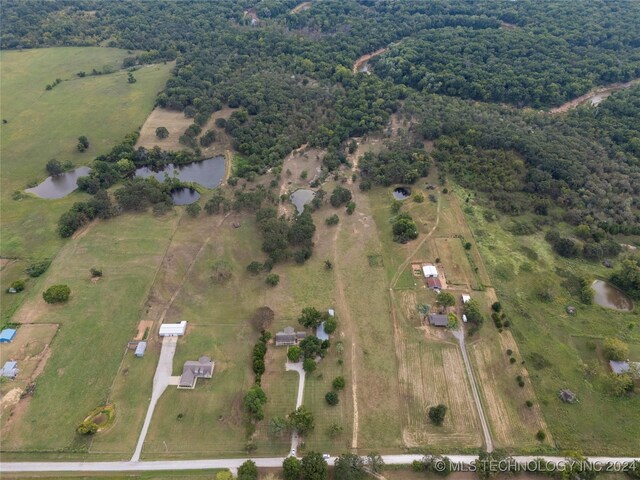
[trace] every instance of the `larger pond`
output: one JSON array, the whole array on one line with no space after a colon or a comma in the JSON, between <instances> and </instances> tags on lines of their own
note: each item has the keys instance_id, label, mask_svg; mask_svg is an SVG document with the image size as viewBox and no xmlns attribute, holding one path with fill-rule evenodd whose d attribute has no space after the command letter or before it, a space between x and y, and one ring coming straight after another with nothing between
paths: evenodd
<instances>
[{"instance_id":1,"label":"larger pond","mask_svg":"<svg viewBox=\"0 0 640 480\"><path fill-rule=\"evenodd\" d=\"M47 199L57 199L65 197L77 188L77 180L81 177L88 176L91 168L84 166L71 171L57 175L48 177L41 183L35 187L24 190L39 197Z\"/></svg>"},{"instance_id":2,"label":"larger pond","mask_svg":"<svg viewBox=\"0 0 640 480\"><path fill-rule=\"evenodd\" d=\"M146 178L154 177L161 182L166 178L176 178L184 182L192 182L197 183L207 188L213 188L219 186L224 178L226 169L225 158L222 156L217 156L206 160L183 165L168 164L164 168L156 170L146 167L138 168L135 173L137 177Z\"/></svg>"},{"instance_id":3,"label":"larger pond","mask_svg":"<svg viewBox=\"0 0 640 480\"><path fill-rule=\"evenodd\" d=\"M290 197L291 202L295 205L298 213L302 213L304 210L304 206L313 200L315 193L314 191L307 189L299 189L292 193Z\"/></svg>"},{"instance_id":4,"label":"larger pond","mask_svg":"<svg viewBox=\"0 0 640 480\"><path fill-rule=\"evenodd\" d=\"M621 291L607 282L600 280L595 280L590 287L595 291L594 300L598 305L620 311L629 311L633 310L633 301L629 298Z\"/></svg>"}]
</instances>

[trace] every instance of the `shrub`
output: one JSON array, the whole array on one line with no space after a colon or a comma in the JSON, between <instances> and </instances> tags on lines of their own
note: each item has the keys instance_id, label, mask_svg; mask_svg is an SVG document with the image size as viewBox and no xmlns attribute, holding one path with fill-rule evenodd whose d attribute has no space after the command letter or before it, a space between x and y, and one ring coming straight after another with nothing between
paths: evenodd
<instances>
[{"instance_id":1,"label":"shrub","mask_svg":"<svg viewBox=\"0 0 640 480\"><path fill-rule=\"evenodd\" d=\"M201 146L206 147L210 146L216 139L216 135L215 131L211 130L209 130L200 138L199 142Z\"/></svg>"},{"instance_id":2,"label":"shrub","mask_svg":"<svg viewBox=\"0 0 640 480\"><path fill-rule=\"evenodd\" d=\"M23 291L25 288L25 281L20 279L11 283L9 289L13 289L16 293Z\"/></svg>"},{"instance_id":3,"label":"shrub","mask_svg":"<svg viewBox=\"0 0 640 480\"><path fill-rule=\"evenodd\" d=\"M325 395L325 399L327 403L331 406L336 406L339 402L339 398L338 394L334 391L330 391Z\"/></svg>"},{"instance_id":4,"label":"shrub","mask_svg":"<svg viewBox=\"0 0 640 480\"><path fill-rule=\"evenodd\" d=\"M339 223L339 218L337 214L333 214L325 219L325 223L330 226L335 225Z\"/></svg>"},{"instance_id":5,"label":"shrub","mask_svg":"<svg viewBox=\"0 0 640 480\"><path fill-rule=\"evenodd\" d=\"M163 126L159 127L158 127L155 132L157 138L164 139L168 137L169 136L169 132L167 128Z\"/></svg>"},{"instance_id":6,"label":"shrub","mask_svg":"<svg viewBox=\"0 0 640 480\"><path fill-rule=\"evenodd\" d=\"M50 264L50 260L45 260L33 263L25 270L28 275L33 278L39 277L41 275L47 270Z\"/></svg>"},{"instance_id":7,"label":"shrub","mask_svg":"<svg viewBox=\"0 0 640 480\"><path fill-rule=\"evenodd\" d=\"M423 203L425 198L423 197L425 196L419 193L418 193L413 196L413 198L414 202L419 203Z\"/></svg>"},{"instance_id":8,"label":"shrub","mask_svg":"<svg viewBox=\"0 0 640 480\"><path fill-rule=\"evenodd\" d=\"M198 203L191 203L186 206L186 211L189 216L193 218L197 217L202 209Z\"/></svg>"},{"instance_id":9,"label":"shrub","mask_svg":"<svg viewBox=\"0 0 640 480\"><path fill-rule=\"evenodd\" d=\"M90 271L92 277L101 277L103 274L102 269L96 268L91 268Z\"/></svg>"},{"instance_id":10,"label":"shrub","mask_svg":"<svg viewBox=\"0 0 640 480\"><path fill-rule=\"evenodd\" d=\"M536 434L536 439L541 442L545 440L546 438L546 434L543 430L539 430Z\"/></svg>"},{"instance_id":11,"label":"shrub","mask_svg":"<svg viewBox=\"0 0 640 480\"><path fill-rule=\"evenodd\" d=\"M255 275L259 274L262 270L263 269L263 265L259 262L255 261L253 261L247 266L247 270L250 274Z\"/></svg>"},{"instance_id":12,"label":"shrub","mask_svg":"<svg viewBox=\"0 0 640 480\"><path fill-rule=\"evenodd\" d=\"M344 377L340 376L338 376L333 380L332 385L334 390L338 391L344 389L346 384Z\"/></svg>"},{"instance_id":13,"label":"shrub","mask_svg":"<svg viewBox=\"0 0 640 480\"><path fill-rule=\"evenodd\" d=\"M300 347L296 346L290 346L287 352L287 356L289 360L293 362L297 362L299 361L302 354L302 351Z\"/></svg>"},{"instance_id":14,"label":"shrub","mask_svg":"<svg viewBox=\"0 0 640 480\"><path fill-rule=\"evenodd\" d=\"M324 323L324 329L327 334L331 334L336 331L337 325L337 320L333 317L329 317Z\"/></svg>"},{"instance_id":15,"label":"shrub","mask_svg":"<svg viewBox=\"0 0 640 480\"><path fill-rule=\"evenodd\" d=\"M273 286L277 286L280 280L280 276L279 275L274 273L270 273L266 278L265 281L268 285Z\"/></svg>"},{"instance_id":16,"label":"shrub","mask_svg":"<svg viewBox=\"0 0 640 480\"><path fill-rule=\"evenodd\" d=\"M344 204L351 201L352 195L350 191L341 186L337 186L333 191L330 197L330 203L333 207L337 208Z\"/></svg>"},{"instance_id":17,"label":"shrub","mask_svg":"<svg viewBox=\"0 0 640 480\"><path fill-rule=\"evenodd\" d=\"M418 233L417 226L410 215L406 213L403 213L398 215L393 223L392 230L395 242L401 243L405 243L418 237Z\"/></svg>"},{"instance_id":18,"label":"shrub","mask_svg":"<svg viewBox=\"0 0 640 480\"><path fill-rule=\"evenodd\" d=\"M510 358L510 363L512 364L516 363L516 359L513 357Z\"/></svg>"},{"instance_id":19,"label":"shrub","mask_svg":"<svg viewBox=\"0 0 640 480\"><path fill-rule=\"evenodd\" d=\"M50 287L43 293L43 297L46 302L50 304L58 303L62 303L67 301L70 295L70 288L66 285L58 284L60 285L54 285Z\"/></svg>"},{"instance_id":20,"label":"shrub","mask_svg":"<svg viewBox=\"0 0 640 480\"><path fill-rule=\"evenodd\" d=\"M532 408L533 406L533 402L530 400L528 400L526 401L526 405L528 408Z\"/></svg>"},{"instance_id":21,"label":"shrub","mask_svg":"<svg viewBox=\"0 0 640 480\"><path fill-rule=\"evenodd\" d=\"M306 358L303 363L303 368L306 373L311 373L316 370L317 366L315 360L311 358Z\"/></svg>"},{"instance_id":22,"label":"shrub","mask_svg":"<svg viewBox=\"0 0 640 480\"><path fill-rule=\"evenodd\" d=\"M629 349L627 345L622 341L616 338L605 338L603 342L603 351L605 356L608 360L619 361L624 361L627 357L629 353Z\"/></svg>"},{"instance_id":23,"label":"shrub","mask_svg":"<svg viewBox=\"0 0 640 480\"><path fill-rule=\"evenodd\" d=\"M348 215L352 215L356 208L356 203L352 201L351 201L347 203L346 212Z\"/></svg>"},{"instance_id":24,"label":"shrub","mask_svg":"<svg viewBox=\"0 0 640 480\"><path fill-rule=\"evenodd\" d=\"M50 175L54 176L64 172L64 168L61 162L58 160L54 158L55 159L50 159L46 164L46 170Z\"/></svg>"},{"instance_id":25,"label":"shrub","mask_svg":"<svg viewBox=\"0 0 640 480\"><path fill-rule=\"evenodd\" d=\"M497 301L491 305L492 310L495 312L500 312L502 308L501 303Z\"/></svg>"},{"instance_id":26,"label":"shrub","mask_svg":"<svg viewBox=\"0 0 640 480\"><path fill-rule=\"evenodd\" d=\"M96 433L98 429L98 426L94 423L89 420L87 420L78 425L77 429L76 427L76 432L82 435L92 435Z\"/></svg>"},{"instance_id":27,"label":"shrub","mask_svg":"<svg viewBox=\"0 0 640 480\"><path fill-rule=\"evenodd\" d=\"M438 405L430 408L428 412L429 419L436 425L442 425L447 411L447 407L442 404Z\"/></svg>"}]
</instances>

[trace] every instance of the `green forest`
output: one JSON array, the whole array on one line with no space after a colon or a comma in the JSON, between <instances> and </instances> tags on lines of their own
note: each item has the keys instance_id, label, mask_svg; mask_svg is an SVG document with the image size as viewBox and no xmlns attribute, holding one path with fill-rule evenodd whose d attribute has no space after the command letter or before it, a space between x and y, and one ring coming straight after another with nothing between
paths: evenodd
<instances>
[{"instance_id":1,"label":"green forest","mask_svg":"<svg viewBox=\"0 0 640 480\"><path fill-rule=\"evenodd\" d=\"M559 219L606 233L640 234L640 86L619 91L597 107L581 107L559 116L545 112L596 87L640 78L640 3L596 1L578 5L566 2L369 1L363 0L313 2L312 7L292 14L297 0L191 2L4 1L1 49L17 49L66 45L102 45L128 49L132 54L122 63L125 68L176 60L174 72L155 102L160 106L182 112L194 121L183 141L224 105L236 109L224 126L239 154L235 176L250 177L279 166L286 155L303 144L326 149L325 170L340 169L351 138L384 129L393 113L411 120L403 141L388 145L386 152L365 158L361 166L363 190L374 184L411 183L428 173L430 164L438 165L440 173L480 193L504 215L534 214L536 228ZM177 160L159 152L133 151L126 139L121 148L98 160L96 172L80 186L92 194L127 176L108 165L133 156L135 166L197 159L200 150L193 140L193 152ZM351 72L356 58L382 48L388 49L370 61L373 74ZM420 149L423 141L435 141L432 157Z\"/></svg>"}]
</instances>

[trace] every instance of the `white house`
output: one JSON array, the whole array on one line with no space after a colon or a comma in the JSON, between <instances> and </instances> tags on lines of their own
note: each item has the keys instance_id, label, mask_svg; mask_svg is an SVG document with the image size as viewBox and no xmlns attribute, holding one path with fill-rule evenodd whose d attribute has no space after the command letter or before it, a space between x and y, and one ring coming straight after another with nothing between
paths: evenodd
<instances>
[{"instance_id":1,"label":"white house","mask_svg":"<svg viewBox=\"0 0 640 480\"><path fill-rule=\"evenodd\" d=\"M423 265L422 268L423 273L425 278L433 278L438 277L438 272L435 266L433 265Z\"/></svg>"},{"instance_id":2,"label":"white house","mask_svg":"<svg viewBox=\"0 0 640 480\"><path fill-rule=\"evenodd\" d=\"M186 321L182 321L179 323L163 323L160 327L159 332L159 336L163 337L168 336L182 336L185 334L187 323Z\"/></svg>"},{"instance_id":3,"label":"white house","mask_svg":"<svg viewBox=\"0 0 640 480\"><path fill-rule=\"evenodd\" d=\"M463 303L466 303L470 301L471 299L470 295L464 294L463 293L462 298Z\"/></svg>"}]
</instances>

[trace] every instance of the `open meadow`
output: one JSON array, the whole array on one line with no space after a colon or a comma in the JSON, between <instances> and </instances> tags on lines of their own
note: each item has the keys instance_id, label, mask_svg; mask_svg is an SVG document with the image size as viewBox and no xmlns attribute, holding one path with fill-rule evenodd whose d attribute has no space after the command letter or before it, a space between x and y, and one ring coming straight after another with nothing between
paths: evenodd
<instances>
[{"instance_id":1,"label":"open meadow","mask_svg":"<svg viewBox=\"0 0 640 480\"><path fill-rule=\"evenodd\" d=\"M488 223L482 207L472 204L465 209L466 216L474 232L479 247L495 282L496 290L512 323L513 335L519 347L544 415L557 448L561 450L580 450L585 453L614 454L639 454L640 440L634 426L640 422L640 395L619 398L607 393L605 378L609 370L603 356L598 353L597 345L605 337L620 337L629 343L631 355L640 354L640 331L637 310L633 312L618 312L595 305L584 305L579 300L580 286L578 279L583 276L607 278L611 271L599 264L562 258L556 255L540 233L517 237L506 230L508 225L504 219ZM560 389L569 389L577 395L578 402L574 404L562 403L558 397ZM476 351L476 361L483 364L486 360L486 355ZM576 315L567 314L568 305L576 308ZM586 346L589 340L594 349Z\"/></svg>"},{"instance_id":2,"label":"open meadow","mask_svg":"<svg viewBox=\"0 0 640 480\"><path fill-rule=\"evenodd\" d=\"M127 72L119 69L124 57L128 55L126 50L95 47L65 47L0 52L1 77L2 117L8 122L0 127L2 166L0 177L2 242L0 252L1 257L41 258L54 256L63 243L56 233L57 220L73 203L87 198L86 194L74 193L60 200L46 200L30 195L13 197L15 193L47 178L45 163L54 157L63 163L68 161L77 166L90 164L95 157L108 151L128 134L140 127L153 107L157 93L163 89L173 64L164 64L144 66L134 72L137 83L127 83ZM77 138L83 134L88 137L91 146L82 154L76 150ZM45 90L46 85L54 82L58 78L63 81L50 90ZM93 70L112 72L99 75L90 75ZM83 78L76 75L80 70L87 73Z\"/></svg>"}]
</instances>

